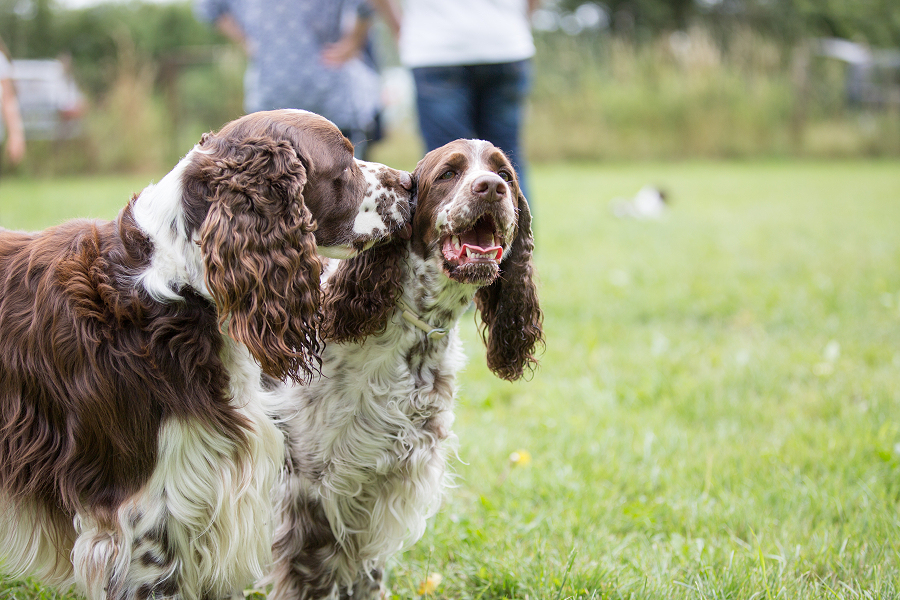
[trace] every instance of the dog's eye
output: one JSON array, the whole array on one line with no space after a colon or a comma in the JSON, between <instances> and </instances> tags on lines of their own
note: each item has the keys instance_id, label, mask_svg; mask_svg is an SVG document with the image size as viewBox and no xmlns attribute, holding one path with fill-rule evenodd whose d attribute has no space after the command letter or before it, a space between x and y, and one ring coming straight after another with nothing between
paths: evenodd
<instances>
[{"instance_id":1,"label":"dog's eye","mask_svg":"<svg viewBox=\"0 0 900 600\"><path fill-rule=\"evenodd\" d=\"M444 180L448 180L453 178L456 174L456 172L452 170L448 170L446 171L440 175L439 179Z\"/></svg>"},{"instance_id":2,"label":"dog's eye","mask_svg":"<svg viewBox=\"0 0 900 600\"><path fill-rule=\"evenodd\" d=\"M502 170L498 172L498 174L505 182L509 182L513 179L512 178L511 174L507 171L506 170Z\"/></svg>"}]
</instances>

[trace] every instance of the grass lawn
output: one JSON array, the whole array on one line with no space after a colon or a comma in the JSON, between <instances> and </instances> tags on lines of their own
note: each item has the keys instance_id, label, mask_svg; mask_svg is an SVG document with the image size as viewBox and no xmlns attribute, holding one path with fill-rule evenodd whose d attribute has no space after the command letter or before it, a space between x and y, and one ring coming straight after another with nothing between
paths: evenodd
<instances>
[{"instance_id":1,"label":"grass lawn","mask_svg":"<svg viewBox=\"0 0 900 600\"><path fill-rule=\"evenodd\" d=\"M472 319L463 322L470 364L461 377L456 429L460 440L457 484L421 542L392 562L390 588L396 598L415 598L429 573L442 576L429 597L458 599L671 598L900 598L900 164L895 162L689 163L682 164L552 165L534 167L537 251L547 343L541 367L531 381L511 384L494 379L487 370ZM0 180L0 226L38 228L72 215L112 216L143 179L44 181ZM666 187L674 203L671 212L660 222L615 220L607 209L611 198L632 195L647 182ZM43 597L28 586L7 583L0 599ZM509 454L523 449L531 459L513 464Z\"/></svg>"}]
</instances>

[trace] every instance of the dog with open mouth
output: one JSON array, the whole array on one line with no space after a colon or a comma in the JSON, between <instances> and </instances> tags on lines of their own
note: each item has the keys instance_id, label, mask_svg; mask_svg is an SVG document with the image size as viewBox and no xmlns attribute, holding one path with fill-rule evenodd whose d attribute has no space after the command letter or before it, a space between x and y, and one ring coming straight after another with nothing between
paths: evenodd
<instances>
[{"instance_id":1,"label":"dog with open mouth","mask_svg":"<svg viewBox=\"0 0 900 600\"><path fill-rule=\"evenodd\" d=\"M465 361L456 323L474 300L480 314L489 367L499 378L517 380L536 366L536 351L543 343L542 321L532 263L533 243L530 212L510 162L498 148L483 140L457 140L424 156L413 173L417 192L411 238L395 240L349 260L329 262L324 275L322 376L303 386L287 384L280 388L275 419L284 431L288 449L284 475L275 495L277 520L274 548L275 567L263 584L273 584L271 599L376 598L383 592L383 571L387 558L418 540L424 533L427 518L438 509L446 481L446 458L456 442L452 430L456 375Z\"/></svg>"},{"instance_id":2,"label":"dog with open mouth","mask_svg":"<svg viewBox=\"0 0 900 600\"><path fill-rule=\"evenodd\" d=\"M354 159L352 145L329 120L306 111L284 110L249 114L203 136L169 174L133 197L113 221L75 220L38 232L0 231L0 568L11 577L28 575L66 591L73 584L91 600L170 600L243 598L243 589L262 576L271 556L273 503L270 494L284 461L284 438L265 410L271 398L262 377L299 382L317 377L321 344L321 252L348 257L406 231L413 185L410 174Z\"/></svg>"}]
</instances>

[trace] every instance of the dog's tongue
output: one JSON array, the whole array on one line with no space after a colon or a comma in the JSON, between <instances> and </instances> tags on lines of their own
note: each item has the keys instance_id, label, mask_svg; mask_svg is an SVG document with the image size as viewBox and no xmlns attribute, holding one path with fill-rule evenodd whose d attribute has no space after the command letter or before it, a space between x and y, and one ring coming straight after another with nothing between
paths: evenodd
<instances>
[{"instance_id":1,"label":"dog's tongue","mask_svg":"<svg viewBox=\"0 0 900 600\"><path fill-rule=\"evenodd\" d=\"M463 244L460 253L460 257L465 256L470 257L474 254L483 255L496 261L500 261L502 254L502 247L497 245L485 247L467 244Z\"/></svg>"},{"instance_id":2,"label":"dog's tongue","mask_svg":"<svg viewBox=\"0 0 900 600\"><path fill-rule=\"evenodd\" d=\"M458 236L461 247L467 245L483 253L489 249L495 249L493 231L487 228L478 226L466 232L462 233Z\"/></svg>"},{"instance_id":3,"label":"dog's tongue","mask_svg":"<svg viewBox=\"0 0 900 600\"><path fill-rule=\"evenodd\" d=\"M473 229L463 233L445 238L442 250L446 259L455 262L463 262L470 259L481 259L486 258L500 261L503 251L501 246L495 244L493 232Z\"/></svg>"}]
</instances>

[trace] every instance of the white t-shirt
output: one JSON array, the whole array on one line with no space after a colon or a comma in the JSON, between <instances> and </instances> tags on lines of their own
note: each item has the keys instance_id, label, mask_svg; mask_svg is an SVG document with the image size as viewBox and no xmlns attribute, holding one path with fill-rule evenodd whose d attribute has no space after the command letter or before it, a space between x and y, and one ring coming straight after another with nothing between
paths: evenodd
<instances>
[{"instance_id":1,"label":"white t-shirt","mask_svg":"<svg viewBox=\"0 0 900 600\"><path fill-rule=\"evenodd\" d=\"M527 0L405 0L403 4L403 18L399 46L401 61L406 67L461 65L512 62L532 57L535 51L528 14Z\"/></svg>"}]
</instances>

